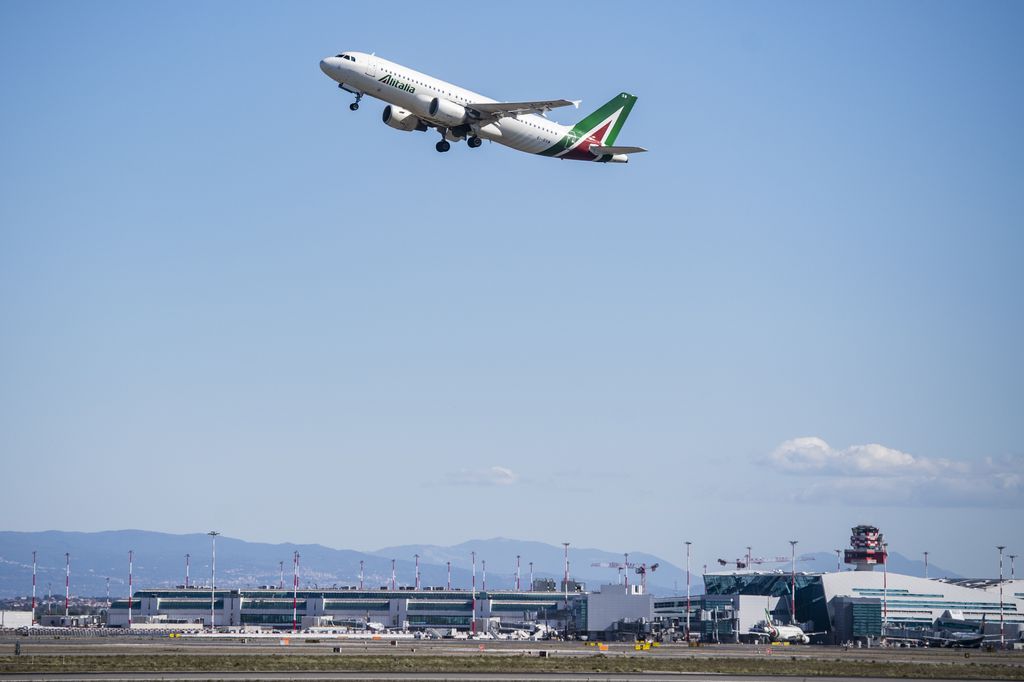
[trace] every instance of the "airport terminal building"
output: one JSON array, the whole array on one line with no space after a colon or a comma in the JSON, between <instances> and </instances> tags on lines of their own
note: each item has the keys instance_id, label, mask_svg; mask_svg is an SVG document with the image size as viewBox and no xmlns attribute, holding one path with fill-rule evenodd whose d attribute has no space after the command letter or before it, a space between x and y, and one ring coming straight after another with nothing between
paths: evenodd
<instances>
[{"instance_id":1,"label":"airport terminal building","mask_svg":"<svg viewBox=\"0 0 1024 682\"><path fill-rule=\"evenodd\" d=\"M704 575L705 594L690 600L690 632L699 633L705 641L742 641L768 609L775 622L800 624L806 632L823 632L817 641L832 643L881 638L884 630L891 637L933 627L938 620L951 628L984 626L987 633L998 635L1002 611L1003 632L1008 641L1019 641L1024 631L1024 581L1003 580L1002 609L998 593L998 581L980 581L985 587L968 587L958 583L968 581L941 581L899 574L868 571L846 571L826 573L795 573L795 620L791 615L790 587L794 575L783 571L735 571ZM654 599L654 617L681 625L686 619L686 598Z\"/></svg>"},{"instance_id":2,"label":"airport terminal building","mask_svg":"<svg viewBox=\"0 0 1024 682\"><path fill-rule=\"evenodd\" d=\"M301 589L297 591L270 588L234 590L199 588L136 591L130 607L127 599L117 600L111 606L108 624L115 627L127 627L131 616L132 624L155 623L209 627L212 620L216 627L260 626L264 628L291 629L294 623L299 627L363 627L370 623L393 629L451 629L470 630L474 612L480 632L495 626L549 621L552 627L564 627L567 612L580 611L580 595L551 592L476 591L440 589Z\"/></svg>"}]
</instances>

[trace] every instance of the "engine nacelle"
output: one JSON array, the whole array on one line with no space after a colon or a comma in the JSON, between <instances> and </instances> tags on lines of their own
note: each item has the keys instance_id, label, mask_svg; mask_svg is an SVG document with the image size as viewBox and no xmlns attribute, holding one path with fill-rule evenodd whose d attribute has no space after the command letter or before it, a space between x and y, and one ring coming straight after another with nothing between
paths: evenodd
<instances>
[{"instance_id":1,"label":"engine nacelle","mask_svg":"<svg viewBox=\"0 0 1024 682\"><path fill-rule=\"evenodd\" d=\"M410 112L400 108L388 104L384 109L382 117L383 122L394 129L405 131L419 130L424 131L428 128L417 116Z\"/></svg>"},{"instance_id":2,"label":"engine nacelle","mask_svg":"<svg viewBox=\"0 0 1024 682\"><path fill-rule=\"evenodd\" d=\"M445 99L435 98L431 102L429 108L429 113L430 117L442 123L451 127L466 123L468 118L467 111L463 106Z\"/></svg>"}]
</instances>

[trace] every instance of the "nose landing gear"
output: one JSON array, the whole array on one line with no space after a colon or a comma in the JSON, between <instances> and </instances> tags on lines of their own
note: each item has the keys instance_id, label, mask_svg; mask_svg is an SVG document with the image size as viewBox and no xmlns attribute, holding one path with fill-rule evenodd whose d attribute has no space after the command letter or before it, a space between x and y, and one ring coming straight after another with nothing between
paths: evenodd
<instances>
[{"instance_id":1,"label":"nose landing gear","mask_svg":"<svg viewBox=\"0 0 1024 682\"><path fill-rule=\"evenodd\" d=\"M350 92L352 91L355 96L355 101L349 105L350 111L357 111L359 108L359 103L363 96L363 92L354 92L343 85L339 83L338 88Z\"/></svg>"}]
</instances>

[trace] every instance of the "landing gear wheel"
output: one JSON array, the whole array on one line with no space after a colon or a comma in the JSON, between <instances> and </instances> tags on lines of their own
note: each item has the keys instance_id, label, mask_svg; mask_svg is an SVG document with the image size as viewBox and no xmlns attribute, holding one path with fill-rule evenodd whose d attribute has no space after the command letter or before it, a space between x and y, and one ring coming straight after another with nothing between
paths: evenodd
<instances>
[{"instance_id":1,"label":"landing gear wheel","mask_svg":"<svg viewBox=\"0 0 1024 682\"><path fill-rule=\"evenodd\" d=\"M435 145L435 149L439 152L446 152L450 150L450 143L446 140L441 140Z\"/></svg>"},{"instance_id":2,"label":"landing gear wheel","mask_svg":"<svg viewBox=\"0 0 1024 682\"><path fill-rule=\"evenodd\" d=\"M359 104L356 102L352 102L349 107L351 111L357 111L359 108Z\"/></svg>"},{"instance_id":3,"label":"landing gear wheel","mask_svg":"<svg viewBox=\"0 0 1024 682\"><path fill-rule=\"evenodd\" d=\"M480 138L476 136L471 136L467 141L468 146L471 148L477 148L481 146L482 142Z\"/></svg>"}]
</instances>

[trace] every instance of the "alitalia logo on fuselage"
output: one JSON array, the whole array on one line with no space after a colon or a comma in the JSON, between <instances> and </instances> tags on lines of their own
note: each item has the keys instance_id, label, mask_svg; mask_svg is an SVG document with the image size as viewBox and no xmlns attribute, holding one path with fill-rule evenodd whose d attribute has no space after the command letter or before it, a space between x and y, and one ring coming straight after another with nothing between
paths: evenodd
<instances>
[{"instance_id":1,"label":"alitalia logo on fuselage","mask_svg":"<svg viewBox=\"0 0 1024 682\"><path fill-rule=\"evenodd\" d=\"M415 92L415 88L409 84L399 81L389 74L377 80L385 84L407 92L411 94Z\"/></svg>"}]
</instances>

